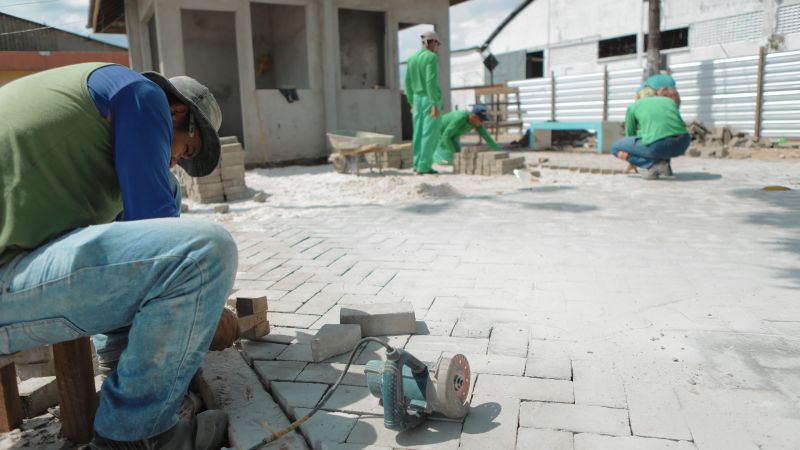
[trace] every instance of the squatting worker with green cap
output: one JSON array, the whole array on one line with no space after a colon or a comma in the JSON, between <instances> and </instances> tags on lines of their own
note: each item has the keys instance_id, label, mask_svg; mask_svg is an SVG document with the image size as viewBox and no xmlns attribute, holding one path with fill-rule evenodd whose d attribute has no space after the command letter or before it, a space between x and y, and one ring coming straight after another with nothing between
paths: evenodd
<instances>
[{"instance_id":1,"label":"squatting worker with green cap","mask_svg":"<svg viewBox=\"0 0 800 450\"><path fill-rule=\"evenodd\" d=\"M208 411L187 422L176 415L189 383L207 352L237 268L237 251L233 239L221 226L211 223L179 219L179 192L169 171L177 163L193 176L207 176L218 164L220 149L218 132L222 112L210 90L190 77L167 78L157 73L140 74L122 66L87 62L45 71L0 86L0 293L0 356L34 347L104 333L95 343L100 354L117 353L118 362L104 380L94 424L93 449L139 448L156 449L194 448L197 443L219 448L228 420L222 411Z\"/></svg>"},{"instance_id":2,"label":"squatting worker with green cap","mask_svg":"<svg viewBox=\"0 0 800 450\"><path fill-rule=\"evenodd\" d=\"M437 173L432 167L434 152L439 140L440 132L440 111L442 107L442 96L438 78L438 58L436 52L440 44L438 36L435 31L428 31L421 36L423 48L412 55L408 60L405 81L406 95L412 110L413 128L413 160L414 170L419 174L432 174Z\"/></svg>"},{"instance_id":3,"label":"squatting worker with green cap","mask_svg":"<svg viewBox=\"0 0 800 450\"><path fill-rule=\"evenodd\" d=\"M488 121L487 109L483 104L474 105L471 112L463 111L455 111L447 113L442 116L441 135L437 148L434 154L434 161L443 165L452 164L454 152L461 152L460 137L469 133L474 130L481 136L494 151L500 151L499 147L481 123Z\"/></svg>"}]
</instances>

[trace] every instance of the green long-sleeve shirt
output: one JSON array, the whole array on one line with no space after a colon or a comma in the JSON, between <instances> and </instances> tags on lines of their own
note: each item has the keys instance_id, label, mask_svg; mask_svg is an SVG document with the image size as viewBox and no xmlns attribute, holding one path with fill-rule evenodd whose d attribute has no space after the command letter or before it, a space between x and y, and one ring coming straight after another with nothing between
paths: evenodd
<instances>
[{"instance_id":1,"label":"green long-sleeve shirt","mask_svg":"<svg viewBox=\"0 0 800 450\"><path fill-rule=\"evenodd\" d=\"M646 145L667 137L688 133L687 127L680 115L679 109L673 100L667 97L652 96L643 98L630 105L626 111L625 128L625 136L639 136Z\"/></svg>"},{"instance_id":2,"label":"green long-sleeve shirt","mask_svg":"<svg viewBox=\"0 0 800 450\"><path fill-rule=\"evenodd\" d=\"M442 131L440 140L441 144L451 152L455 151L454 140L466 134L475 129L478 133L495 152L501 150L491 136L483 126L474 127L469 121L470 112L465 111L453 111L442 116Z\"/></svg>"},{"instance_id":3,"label":"green long-sleeve shirt","mask_svg":"<svg viewBox=\"0 0 800 450\"><path fill-rule=\"evenodd\" d=\"M405 91L409 104L413 106L413 100L414 96L427 96L436 106L441 108L442 104L442 95L438 78L438 58L436 54L427 49L423 48L418 51L411 56L408 61L405 79Z\"/></svg>"}]
</instances>

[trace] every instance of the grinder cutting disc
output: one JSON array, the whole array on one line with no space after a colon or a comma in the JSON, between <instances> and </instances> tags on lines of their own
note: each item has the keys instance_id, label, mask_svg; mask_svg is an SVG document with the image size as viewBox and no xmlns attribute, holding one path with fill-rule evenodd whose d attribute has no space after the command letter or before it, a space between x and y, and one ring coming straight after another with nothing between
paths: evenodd
<instances>
[{"instance_id":1,"label":"grinder cutting disc","mask_svg":"<svg viewBox=\"0 0 800 450\"><path fill-rule=\"evenodd\" d=\"M462 418L468 413L469 409L468 395L470 390L471 374L469 364L465 356L461 354L441 355L433 371L435 382L435 399L427 399L433 404L432 409L450 418Z\"/></svg>"}]
</instances>

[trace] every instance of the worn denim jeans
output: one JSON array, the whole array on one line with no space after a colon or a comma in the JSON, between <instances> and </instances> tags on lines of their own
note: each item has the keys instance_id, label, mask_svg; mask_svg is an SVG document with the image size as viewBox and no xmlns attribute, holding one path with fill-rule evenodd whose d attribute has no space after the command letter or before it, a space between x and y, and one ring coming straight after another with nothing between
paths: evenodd
<instances>
[{"instance_id":1,"label":"worn denim jeans","mask_svg":"<svg viewBox=\"0 0 800 450\"><path fill-rule=\"evenodd\" d=\"M626 151L629 155L627 160L630 164L647 169L651 168L658 160L665 160L683 155L686 151L691 143L691 137L688 133L658 140L648 145L644 144L640 138L635 136L625 137L613 143L611 152L615 157L619 151Z\"/></svg>"},{"instance_id":2,"label":"worn denim jeans","mask_svg":"<svg viewBox=\"0 0 800 450\"><path fill-rule=\"evenodd\" d=\"M228 232L218 224L174 218L114 223L77 229L28 253L22 254L0 268L0 355L29 348L128 327L126 348L121 354L117 368L109 374L103 385L94 427L100 436L119 441L134 441L158 435L178 423L176 414L190 381L206 354L235 274L237 263L236 246Z\"/></svg>"}]
</instances>

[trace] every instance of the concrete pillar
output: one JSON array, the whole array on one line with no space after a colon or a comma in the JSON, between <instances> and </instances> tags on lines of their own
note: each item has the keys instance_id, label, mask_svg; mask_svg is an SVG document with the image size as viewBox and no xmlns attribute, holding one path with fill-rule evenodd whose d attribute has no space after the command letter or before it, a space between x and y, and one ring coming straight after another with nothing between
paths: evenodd
<instances>
[{"instance_id":1,"label":"concrete pillar","mask_svg":"<svg viewBox=\"0 0 800 450\"><path fill-rule=\"evenodd\" d=\"M332 0L320 0L322 5L320 15L322 35L321 41L322 53L322 61L323 73L322 84L324 107L324 122L326 131L333 131L338 129L337 112L337 95L339 74L337 69L338 47L339 40L336 31L335 23L339 20Z\"/></svg>"},{"instance_id":2,"label":"concrete pillar","mask_svg":"<svg viewBox=\"0 0 800 450\"><path fill-rule=\"evenodd\" d=\"M135 1L124 2L126 27L128 40L129 65L133 70L140 71L145 70L144 63L143 44L141 36L142 32L139 17L138 3Z\"/></svg>"}]
</instances>

